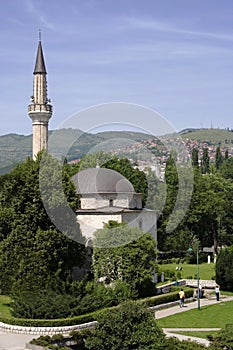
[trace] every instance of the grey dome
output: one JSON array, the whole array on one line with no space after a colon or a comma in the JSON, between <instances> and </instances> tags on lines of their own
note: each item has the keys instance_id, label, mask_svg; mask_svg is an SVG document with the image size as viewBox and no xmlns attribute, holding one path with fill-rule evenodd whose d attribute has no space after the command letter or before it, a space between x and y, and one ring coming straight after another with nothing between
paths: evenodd
<instances>
[{"instance_id":1,"label":"grey dome","mask_svg":"<svg viewBox=\"0 0 233 350\"><path fill-rule=\"evenodd\" d=\"M90 169L80 171L72 177L72 179L75 185L77 193L81 194L102 193L135 193L134 187L124 176L117 172L113 170L104 168L88 168Z\"/></svg>"}]
</instances>

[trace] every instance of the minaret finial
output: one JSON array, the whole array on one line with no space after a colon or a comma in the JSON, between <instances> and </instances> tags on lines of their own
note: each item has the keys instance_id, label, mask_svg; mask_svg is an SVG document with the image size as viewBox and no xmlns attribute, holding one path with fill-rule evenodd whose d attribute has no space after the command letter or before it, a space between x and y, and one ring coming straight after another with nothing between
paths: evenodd
<instances>
[{"instance_id":1,"label":"minaret finial","mask_svg":"<svg viewBox=\"0 0 233 350\"><path fill-rule=\"evenodd\" d=\"M41 41L41 29L39 29L39 41Z\"/></svg>"}]
</instances>

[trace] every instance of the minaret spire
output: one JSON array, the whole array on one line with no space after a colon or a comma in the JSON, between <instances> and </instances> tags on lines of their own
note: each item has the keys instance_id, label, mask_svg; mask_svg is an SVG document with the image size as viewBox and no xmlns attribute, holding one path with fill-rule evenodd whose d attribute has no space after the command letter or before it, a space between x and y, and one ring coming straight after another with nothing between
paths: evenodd
<instances>
[{"instance_id":1,"label":"minaret spire","mask_svg":"<svg viewBox=\"0 0 233 350\"><path fill-rule=\"evenodd\" d=\"M46 149L47 151L48 135L48 122L52 115L52 106L48 103L49 101L47 97L47 82L46 75L47 75L42 47L41 40L41 32L39 29L39 40L36 59L35 67L34 72L33 96L31 96L31 103L28 107L28 114L32 120L33 130L33 159L35 159L39 151Z\"/></svg>"}]
</instances>

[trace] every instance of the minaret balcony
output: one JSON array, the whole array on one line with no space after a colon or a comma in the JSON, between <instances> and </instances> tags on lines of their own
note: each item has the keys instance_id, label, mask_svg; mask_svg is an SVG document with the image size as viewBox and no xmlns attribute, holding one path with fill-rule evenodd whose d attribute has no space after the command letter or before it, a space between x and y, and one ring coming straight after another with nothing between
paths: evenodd
<instances>
[{"instance_id":1,"label":"minaret balcony","mask_svg":"<svg viewBox=\"0 0 233 350\"><path fill-rule=\"evenodd\" d=\"M53 114L52 113L52 105L48 104L39 104L33 103L28 106L28 110L29 114L31 112L45 112Z\"/></svg>"}]
</instances>

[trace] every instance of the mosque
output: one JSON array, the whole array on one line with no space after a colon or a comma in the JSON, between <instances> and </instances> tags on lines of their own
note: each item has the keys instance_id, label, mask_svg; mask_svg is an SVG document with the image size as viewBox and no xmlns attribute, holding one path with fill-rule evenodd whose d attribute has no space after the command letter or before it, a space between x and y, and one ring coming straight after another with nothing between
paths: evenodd
<instances>
[{"instance_id":1,"label":"mosque","mask_svg":"<svg viewBox=\"0 0 233 350\"><path fill-rule=\"evenodd\" d=\"M83 235L86 237L87 241L92 239L93 233L111 220L116 221L120 223L125 222L134 227L139 227L145 232L151 233L155 239L157 239L156 220L156 212L153 210L149 210L142 207L142 199L140 193L136 193L132 184L120 173L113 170L98 167L80 171L72 177L76 190L80 197L81 204L76 213L78 222ZM48 129L49 121L52 115L52 106L47 96L47 75L41 41L41 37L39 40L34 71L33 94L28 110L29 117L32 119L33 137L32 157L35 159L39 151L48 149Z\"/></svg>"}]
</instances>

